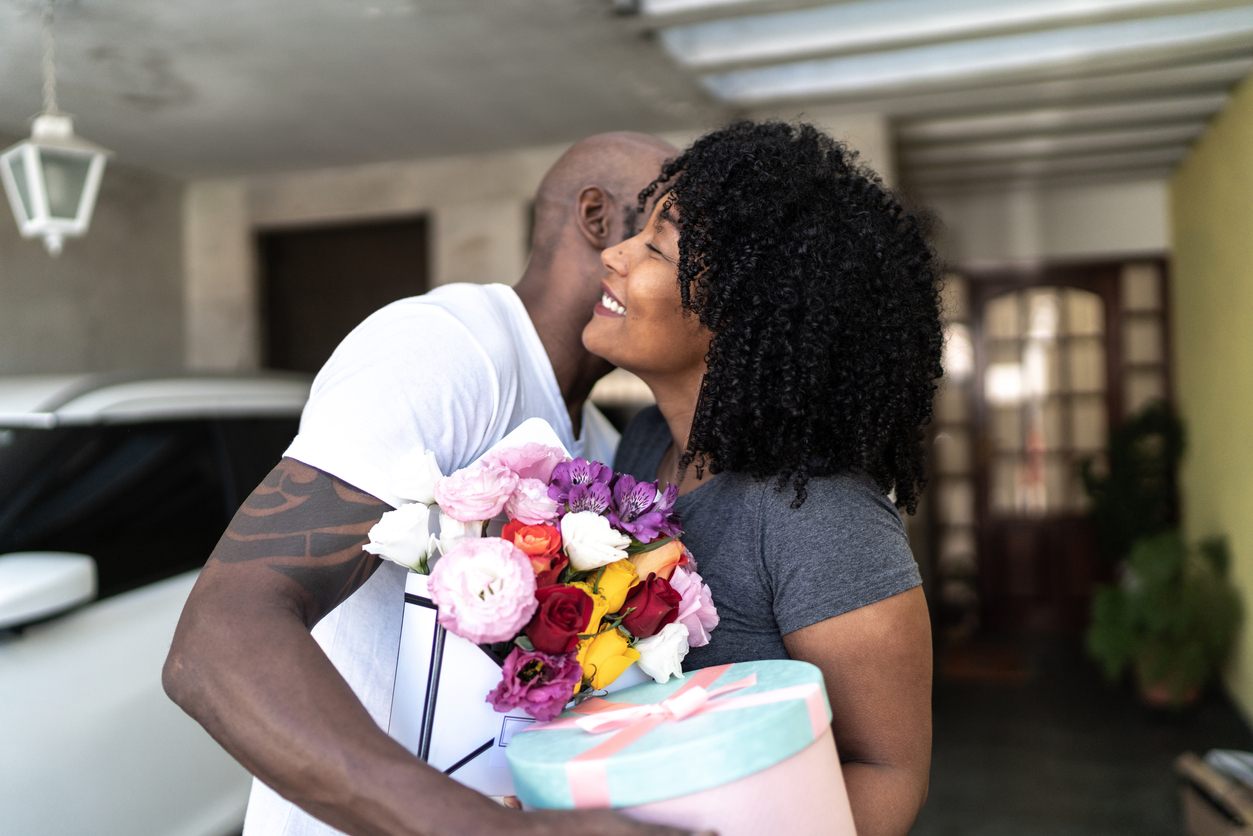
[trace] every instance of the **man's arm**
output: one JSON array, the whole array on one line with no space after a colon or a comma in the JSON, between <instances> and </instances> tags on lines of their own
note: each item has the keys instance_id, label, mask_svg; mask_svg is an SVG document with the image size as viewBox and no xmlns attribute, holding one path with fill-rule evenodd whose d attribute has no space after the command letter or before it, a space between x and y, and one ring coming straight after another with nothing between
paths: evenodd
<instances>
[{"instance_id":1,"label":"man's arm","mask_svg":"<svg viewBox=\"0 0 1253 836\"><path fill-rule=\"evenodd\" d=\"M503 808L424 764L389 737L376 724L308 632L326 614L360 587L379 565L379 559L362 551L369 531L389 506L317 469L285 458L244 502L206 564L182 614L162 676L166 692L256 777L313 815L349 834L551 834L575 832L611 836L679 836L681 831L638 824L606 812L525 814Z\"/></svg>"},{"instance_id":2,"label":"man's arm","mask_svg":"<svg viewBox=\"0 0 1253 836\"><path fill-rule=\"evenodd\" d=\"M790 657L813 663L822 670L833 714L832 726L857 831L860 836L902 836L909 832L928 792L931 746L931 707L932 651L929 616L921 586L783 636Z\"/></svg>"}]
</instances>

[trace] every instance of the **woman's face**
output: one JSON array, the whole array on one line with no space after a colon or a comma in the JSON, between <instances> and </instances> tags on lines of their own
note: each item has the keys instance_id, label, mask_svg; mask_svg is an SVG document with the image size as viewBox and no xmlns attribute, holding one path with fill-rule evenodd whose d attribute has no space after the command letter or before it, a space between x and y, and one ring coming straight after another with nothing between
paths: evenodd
<instances>
[{"instance_id":1,"label":"woman's face","mask_svg":"<svg viewBox=\"0 0 1253 836\"><path fill-rule=\"evenodd\" d=\"M601 257L609 273L602 282L603 297L593 308L594 315L583 331L583 344L589 351L647 380L702 373L711 335L694 314L686 314L682 307L678 278L678 230L664 196L639 234L603 251Z\"/></svg>"}]
</instances>

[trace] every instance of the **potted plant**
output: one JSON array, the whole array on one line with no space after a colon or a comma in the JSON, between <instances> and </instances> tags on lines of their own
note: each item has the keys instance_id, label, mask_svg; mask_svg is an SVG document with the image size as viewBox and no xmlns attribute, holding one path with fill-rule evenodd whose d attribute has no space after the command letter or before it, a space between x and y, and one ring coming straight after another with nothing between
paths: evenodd
<instances>
[{"instance_id":1,"label":"potted plant","mask_svg":"<svg viewBox=\"0 0 1253 836\"><path fill-rule=\"evenodd\" d=\"M1179 708L1194 702L1208 679L1226 661L1242 616L1241 601L1227 578L1228 552L1223 538L1210 539L1190 548L1177 530L1137 539L1124 565L1119 583L1099 589L1093 603L1092 623L1087 636L1087 649L1103 666L1111 680L1117 679L1129 667L1134 669L1142 698L1151 706Z\"/></svg>"},{"instance_id":2,"label":"potted plant","mask_svg":"<svg viewBox=\"0 0 1253 836\"><path fill-rule=\"evenodd\" d=\"M1174 529L1178 523L1177 469L1184 449L1184 430L1182 424L1164 402L1151 402L1112 432L1102 462L1090 459L1082 464L1081 478L1090 500L1089 515L1096 529L1098 552L1112 565L1127 558L1133 546L1140 538Z\"/></svg>"}]
</instances>

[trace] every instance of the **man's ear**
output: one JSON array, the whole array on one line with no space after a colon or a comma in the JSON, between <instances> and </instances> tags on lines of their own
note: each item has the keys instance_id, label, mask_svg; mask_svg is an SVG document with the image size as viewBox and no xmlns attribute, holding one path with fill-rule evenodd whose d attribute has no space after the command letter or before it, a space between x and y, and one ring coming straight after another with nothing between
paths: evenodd
<instances>
[{"instance_id":1,"label":"man's ear","mask_svg":"<svg viewBox=\"0 0 1253 836\"><path fill-rule=\"evenodd\" d=\"M587 186L578 193L575 204L577 226L584 237L598 250L603 249L613 244L615 202L612 196L599 186Z\"/></svg>"}]
</instances>

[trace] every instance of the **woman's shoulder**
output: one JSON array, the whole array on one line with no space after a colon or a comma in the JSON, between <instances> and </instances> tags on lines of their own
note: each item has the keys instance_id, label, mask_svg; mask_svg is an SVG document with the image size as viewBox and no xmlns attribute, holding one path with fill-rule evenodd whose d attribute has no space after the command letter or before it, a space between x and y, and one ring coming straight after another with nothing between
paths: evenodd
<instances>
[{"instance_id":1,"label":"woman's shoulder","mask_svg":"<svg viewBox=\"0 0 1253 836\"><path fill-rule=\"evenodd\" d=\"M779 490L774 479L762 484L762 499L763 509L771 519L788 524L796 524L803 520L820 520L853 516L880 519L903 530L903 523L899 513L892 501L878 486L871 476L863 472L851 472L836 475L810 478L805 486L806 500L798 507L793 507L797 491L789 484Z\"/></svg>"},{"instance_id":2,"label":"woman's shoulder","mask_svg":"<svg viewBox=\"0 0 1253 836\"><path fill-rule=\"evenodd\" d=\"M638 479L652 480L655 476L656 467L663 453L672 440L669 427L657 406L651 405L641 410L627 425L618 446L613 465L615 471L627 473Z\"/></svg>"}]
</instances>

